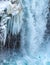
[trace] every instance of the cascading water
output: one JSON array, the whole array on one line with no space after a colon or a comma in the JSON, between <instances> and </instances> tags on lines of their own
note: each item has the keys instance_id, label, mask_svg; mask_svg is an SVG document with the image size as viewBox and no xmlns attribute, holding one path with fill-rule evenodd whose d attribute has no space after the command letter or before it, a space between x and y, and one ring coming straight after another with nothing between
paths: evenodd
<instances>
[{"instance_id":1,"label":"cascading water","mask_svg":"<svg viewBox=\"0 0 50 65\"><path fill-rule=\"evenodd\" d=\"M15 11L11 16L11 14L7 17L6 15L5 19L6 17L5 21L6 19L6 24L2 26L2 27L6 25L7 27L6 26L3 30L5 31L4 35L5 39L4 37L5 40L4 45L2 51L1 49L2 53L0 55L0 65L50 65L50 54L49 56L50 52L49 49L50 37L46 31L49 31L50 29L48 26L50 26L50 24L47 23L50 21L50 14L48 17L47 14L49 14L49 9L48 9L49 7L48 2L49 4L49 0L39 0L41 1L33 0L20 0L20 1L18 0L22 6L22 10L19 15L18 13L17 16ZM2 19L1 22L2 24ZM49 34L50 36L50 31ZM1 29L1 25L0 27ZM4 56L3 54L4 52ZM3 36L2 37L3 39Z\"/></svg>"}]
</instances>

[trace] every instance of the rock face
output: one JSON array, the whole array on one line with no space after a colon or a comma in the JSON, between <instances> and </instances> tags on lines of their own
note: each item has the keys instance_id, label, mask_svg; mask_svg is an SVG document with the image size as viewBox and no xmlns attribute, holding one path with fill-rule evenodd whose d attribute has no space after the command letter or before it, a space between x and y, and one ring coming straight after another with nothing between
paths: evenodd
<instances>
[{"instance_id":1,"label":"rock face","mask_svg":"<svg viewBox=\"0 0 50 65\"><path fill-rule=\"evenodd\" d=\"M5 42L7 33L7 18L5 17L5 18L3 17L6 15L4 15L2 18L5 19L3 19L0 19L0 46L1 48L4 44L5 46Z\"/></svg>"}]
</instances>

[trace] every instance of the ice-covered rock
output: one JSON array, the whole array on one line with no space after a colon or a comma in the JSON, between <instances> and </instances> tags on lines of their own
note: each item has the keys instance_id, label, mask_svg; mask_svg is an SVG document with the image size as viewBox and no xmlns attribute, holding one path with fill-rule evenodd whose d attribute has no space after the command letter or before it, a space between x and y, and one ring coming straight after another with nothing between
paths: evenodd
<instances>
[{"instance_id":1,"label":"ice-covered rock","mask_svg":"<svg viewBox=\"0 0 50 65\"><path fill-rule=\"evenodd\" d=\"M13 5L11 1L0 1L0 19L1 17L0 22L0 30L2 34L2 36L0 33L0 41L2 39L3 42L4 40L4 44L5 46L5 42L8 31L9 30L14 34L17 34L19 31L21 26L20 22L21 24L20 20L20 16L21 8L20 2L19 4L13 3ZM10 29L11 29L12 30L10 30ZM14 33L14 32L15 32L16 33Z\"/></svg>"}]
</instances>

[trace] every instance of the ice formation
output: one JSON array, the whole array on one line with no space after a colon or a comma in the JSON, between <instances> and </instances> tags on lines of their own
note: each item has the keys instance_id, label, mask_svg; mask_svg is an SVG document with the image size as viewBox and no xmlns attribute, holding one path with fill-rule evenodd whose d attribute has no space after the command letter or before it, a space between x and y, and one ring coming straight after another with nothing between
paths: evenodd
<instances>
[{"instance_id":1,"label":"ice formation","mask_svg":"<svg viewBox=\"0 0 50 65\"><path fill-rule=\"evenodd\" d=\"M50 28L49 29L50 25L50 22L49 24L50 19L49 16L50 18L49 8L50 8L48 4L50 4L49 1L50 0L38 0L40 1L36 0L11 0L9 1L1 1L0 3L0 13L2 13L2 15L0 14L1 15L0 18L0 29L3 35L2 37L0 33L0 39L2 41L0 42L5 41L0 45L4 47L1 47L2 51L2 53L0 55L0 61L1 59L0 64L3 65L50 65L50 54L49 56L50 52L49 48L50 38L50 30L49 32ZM5 48L7 50L4 52ZM1 4L2 4L4 5L1 6ZM17 1L19 2L17 3L16 1ZM3 44L4 42L4 45L1 45ZM3 15L4 13L4 17ZM2 20L1 18L2 16ZM2 39L3 37L3 40ZM3 54L4 53L4 56Z\"/></svg>"}]
</instances>

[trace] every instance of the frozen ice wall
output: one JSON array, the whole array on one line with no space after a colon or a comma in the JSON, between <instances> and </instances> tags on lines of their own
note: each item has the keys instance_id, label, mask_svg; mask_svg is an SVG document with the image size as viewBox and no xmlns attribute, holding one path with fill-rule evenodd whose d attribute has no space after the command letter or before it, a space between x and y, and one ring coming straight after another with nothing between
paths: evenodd
<instances>
[{"instance_id":1,"label":"frozen ice wall","mask_svg":"<svg viewBox=\"0 0 50 65\"><path fill-rule=\"evenodd\" d=\"M46 0L39 0L41 1L33 0L32 1L28 0L29 1L26 0L21 1L23 2L23 9L24 7L23 12L24 12L23 17L23 23L24 21L21 35L21 46L23 46L25 48L29 55L33 57L34 55L35 53L35 56L38 51L39 47L43 42L43 38L45 33L47 21L48 7L48 1Z\"/></svg>"},{"instance_id":2,"label":"frozen ice wall","mask_svg":"<svg viewBox=\"0 0 50 65\"><path fill-rule=\"evenodd\" d=\"M11 44L10 43L12 44L13 42L14 47L13 45L13 49L16 44L15 43L19 44L17 43L19 43L20 47L20 52L18 53L14 52L12 53L11 51L7 53L8 52L4 53L4 58L2 53L0 57L1 59L3 56L3 60L0 64L2 65L6 64L7 65L12 65L10 64L15 65L49 65L50 63L50 58L49 60L50 55L49 57L50 50L49 52L50 47L49 49L49 44L48 43L50 43L50 41L48 40L50 37L45 40L45 39L48 34L44 31L47 31L48 30L46 26L47 26L49 16L46 14L49 14L49 8L48 10L49 4L48 6L49 0L20 0L20 1L22 5L22 12L19 17L19 15L18 14L16 18L16 16L12 17L11 21L10 19L8 25L8 29L9 33L13 33L12 34L15 39L15 41L17 41L19 42L14 42L12 38L12 41L9 43L7 44ZM19 33L20 35L20 42L16 38ZM10 52L11 54L12 55L9 54ZM45 44L47 43L48 45ZM7 41L9 42L9 40ZM47 48L47 52L46 50Z\"/></svg>"}]
</instances>

